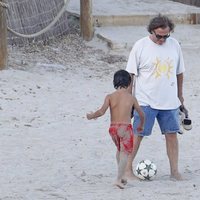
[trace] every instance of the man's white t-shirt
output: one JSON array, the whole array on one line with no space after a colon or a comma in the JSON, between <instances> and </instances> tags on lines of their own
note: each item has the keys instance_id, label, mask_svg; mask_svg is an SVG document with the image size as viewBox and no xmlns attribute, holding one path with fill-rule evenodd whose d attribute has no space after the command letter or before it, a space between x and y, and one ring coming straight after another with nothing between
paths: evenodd
<instances>
[{"instance_id":1,"label":"man's white t-shirt","mask_svg":"<svg viewBox=\"0 0 200 200\"><path fill-rule=\"evenodd\" d=\"M166 40L161 46L153 42L148 36L137 41L132 49L130 53L129 58L126 69L128 72L135 75L135 88L134 92L139 104L144 106L148 105L153 108L162 110L175 109L179 107L180 103L177 93L178 92L177 85L177 75L185 71L184 63L181 49L179 44L177 40L171 37Z\"/></svg>"}]
</instances>

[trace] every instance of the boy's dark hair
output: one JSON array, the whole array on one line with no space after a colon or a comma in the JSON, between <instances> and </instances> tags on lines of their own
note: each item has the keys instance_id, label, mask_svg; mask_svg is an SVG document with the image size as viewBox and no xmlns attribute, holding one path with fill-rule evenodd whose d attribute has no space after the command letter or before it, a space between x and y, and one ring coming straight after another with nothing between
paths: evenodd
<instances>
[{"instance_id":1,"label":"boy's dark hair","mask_svg":"<svg viewBox=\"0 0 200 200\"><path fill-rule=\"evenodd\" d=\"M173 31L175 26L173 22L166 16L164 16L160 14L159 15L155 17L152 19L151 20L147 28L148 32L151 33L153 33L151 32L158 28L162 28L163 29L169 27L171 32L172 31Z\"/></svg>"},{"instance_id":2,"label":"boy's dark hair","mask_svg":"<svg viewBox=\"0 0 200 200\"><path fill-rule=\"evenodd\" d=\"M127 71L123 70L117 70L119 71L115 72L114 76L113 83L115 89L122 88L126 88L130 85L131 81L131 77L129 73Z\"/></svg>"}]
</instances>

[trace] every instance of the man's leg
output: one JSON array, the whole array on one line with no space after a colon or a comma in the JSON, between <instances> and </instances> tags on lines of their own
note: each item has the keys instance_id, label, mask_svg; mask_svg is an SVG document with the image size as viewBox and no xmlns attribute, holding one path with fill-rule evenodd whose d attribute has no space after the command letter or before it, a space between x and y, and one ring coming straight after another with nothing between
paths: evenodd
<instances>
[{"instance_id":1,"label":"man's leg","mask_svg":"<svg viewBox=\"0 0 200 200\"><path fill-rule=\"evenodd\" d=\"M178 170L178 156L179 152L178 143L177 134L172 134L168 133L170 134L165 134L166 142L167 155L168 155L170 165L171 177L172 178L177 179L175 180L180 180L182 179L181 175Z\"/></svg>"},{"instance_id":2,"label":"man's leg","mask_svg":"<svg viewBox=\"0 0 200 200\"><path fill-rule=\"evenodd\" d=\"M127 164L125 173L125 177L128 179L134 179L136 178L133 172L132 164L135 157L137 153L141 142L143 138L143 136L136 136L135 134L134 139L134 141L133 150L131 154L129 155Z\"/></svg>"}]
</instances>

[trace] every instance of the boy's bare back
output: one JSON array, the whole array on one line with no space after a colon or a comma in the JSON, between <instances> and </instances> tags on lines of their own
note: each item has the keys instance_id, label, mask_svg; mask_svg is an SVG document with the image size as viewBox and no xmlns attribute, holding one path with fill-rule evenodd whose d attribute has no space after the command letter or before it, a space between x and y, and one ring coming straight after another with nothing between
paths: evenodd
<instances>
[{"instance_id":1,"label":"boy's bare back","mask_svg":"<svg viewBox=\"0 0 200 200\"><path fill-rule=\"evenodd\" d=\"M137 128L138 132L140 132L143 130L144 120L144 114L138 103L136 98L131 95L129 86L130 86L132 82L130 74L127 71L123 70L119 70L114 74L113 83L114 87L116 91L112 93L107 95L104 100L104 102L100 109L99 109L95 112L87 113L87 118L88 120L95 119L103 115L104 115L108 108L110 108L110 115L111 115L110 119L111 123L121 123L130 124L131 122L131 112L133 107L138 113L140 117L141 121Z\"/></svg>"},{"instance_id":2,"label":"boy's bare back","mask_svg":"<svg viewBox=\"0 0 200 200\"><path fill-rule=\"evenodd\" d=\"M127 90L122 88L123 89L119 89L114 92L106 97L107 98L109 99L110 114L111 118L111 123L131 123L131 110L135 103L135 99L134 98Z\"/></svg>"},{"instance_id":3,"label":"boy's bare back","mask_svg":"<svg viewBox=\"0 0 200 200\"><path fill-rule=\"evenodd\" d=\"M110 118L111 123L123 123L130 124L131 122L131 112L133 107L139 114L141 118L141 121L140 128L142 128L144 123L144 115L135 97L132 96L129 92L127 88L121 88L119 89L118 89L114 92L106 96L103 104L102 107L95 112L93 113L87 114L87 118L90 119L94 119L104 115L107 109L110 108Z\"/></svg>"}]
</instances>

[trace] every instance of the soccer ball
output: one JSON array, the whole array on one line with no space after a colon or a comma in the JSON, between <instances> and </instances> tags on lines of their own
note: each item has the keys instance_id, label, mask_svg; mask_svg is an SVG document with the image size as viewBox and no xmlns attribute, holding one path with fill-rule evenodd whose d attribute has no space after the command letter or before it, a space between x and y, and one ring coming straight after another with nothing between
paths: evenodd
<instances>
[{"instance_id":1,"label":"soccer ball","mask_svg":"<svg viewBox=\"0 0 200 200\"><path fill-rule=\"evenodd\" d=\"M141 161L137 164L137 165L134 173L136 177L140 178L138 179L147 180L152 180L155 176L157 172L157 168L155 164L152 161L148 160L143 160Z\"/></svg>"}]
</instances>

